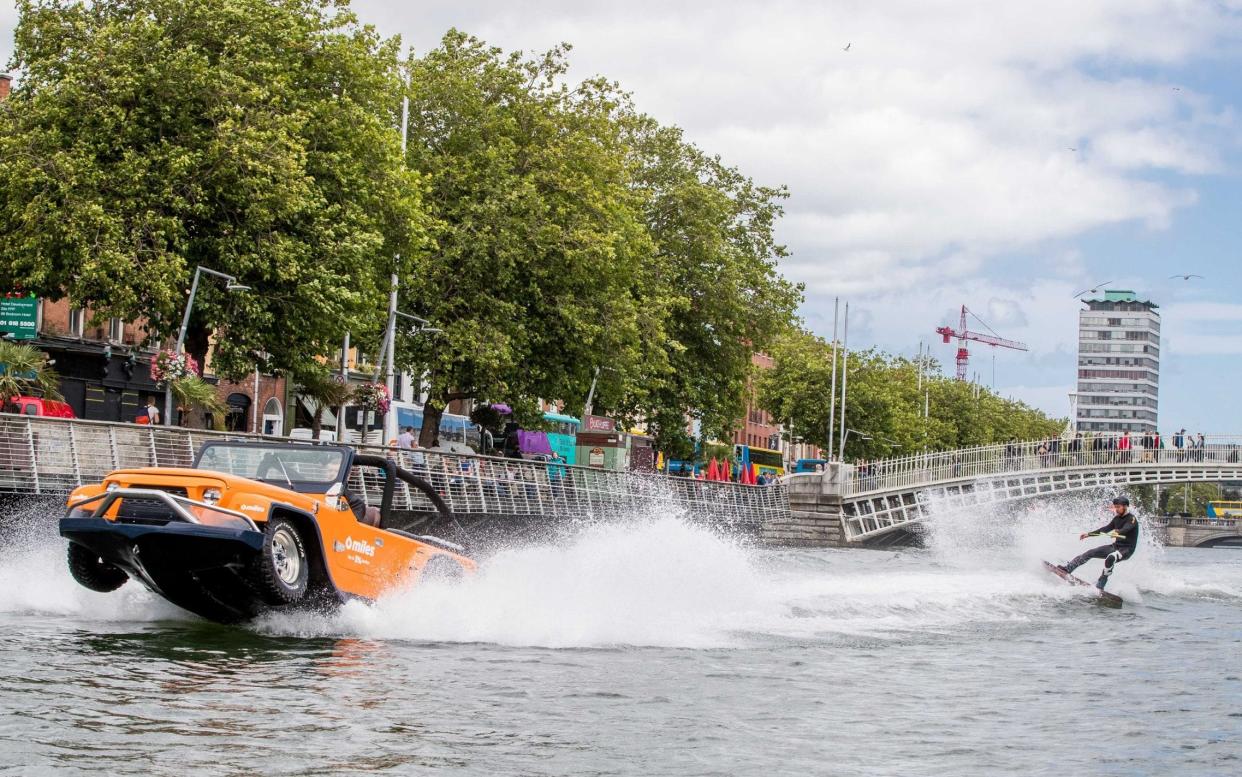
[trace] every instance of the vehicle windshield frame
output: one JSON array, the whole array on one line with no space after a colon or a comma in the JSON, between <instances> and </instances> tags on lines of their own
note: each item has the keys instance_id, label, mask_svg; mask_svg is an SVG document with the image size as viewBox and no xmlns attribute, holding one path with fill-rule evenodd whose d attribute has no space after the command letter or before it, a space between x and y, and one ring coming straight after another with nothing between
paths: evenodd
<instances>
[{"instance_id":1,"label":"vehicle windshield frame","mask_svg":"<svg viewBox=\"0 0 1242 777\"><path fill-rule=\"evenodd\" d=\"M340 446L311 445L292 443L287 444L253 443L225 440L205 442L200 448L195 458L193 468L253 480L301 493L325 493L336 483L344 484L352 462L352 449ZM276 454L278 466L262 478L226 469L215 469L203 465L204 459L212 448L227 448L259 452L260 456L264 454ZM279 458L281 452L300 454L315 451L340 454L340 465L330 480L308 480L296 478L296 468L290 471L286 465L298 463Z\"/></svg>"}]
</instances>

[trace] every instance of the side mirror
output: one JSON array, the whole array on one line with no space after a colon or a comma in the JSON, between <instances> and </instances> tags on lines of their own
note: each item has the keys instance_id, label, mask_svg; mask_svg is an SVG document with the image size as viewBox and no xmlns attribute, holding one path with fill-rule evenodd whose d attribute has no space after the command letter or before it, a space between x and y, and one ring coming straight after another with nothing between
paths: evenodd
<instances>
[{"instance_id":1,"label":"side mirror","mask_svg":"<svg viewBox=\"0 0 1242 777\"><path fill-rule=\"evenodd\" d=\"M336 510L341 511L348 509L348 502L342 497L344 490L344 485L340 482L336 482L325 493L325 503L336 508Z\"/></svg>"}]
</instances>

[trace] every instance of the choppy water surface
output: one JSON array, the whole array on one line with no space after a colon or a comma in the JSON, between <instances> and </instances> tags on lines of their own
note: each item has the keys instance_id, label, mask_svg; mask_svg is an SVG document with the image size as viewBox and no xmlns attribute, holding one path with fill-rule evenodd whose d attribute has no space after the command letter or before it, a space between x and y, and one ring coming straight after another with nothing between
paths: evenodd
<instances>
[{"instance_id":1,"label":"choppy water surface","mask_svg":"<svg viewBox=\"0 0 1242 777\"><path fill-rule=\"evenodd\" d=\"M206 625L132 586L101 596L77 588L64 569L62 543L48 527L5 537L0 567L0 773L263 774L741 775L760 774L1041 775L1242 774L1242 550L1144 550L1116 573L1111 589L1128 599L1123 611L1100 608L1038 568L1041 556L1060 561L1082 548L1076 533L1101 522L1097 507L1061 505L1014 514L943 515L926 551L761 551L663 516L589 530L561 544L504 551L487 561L480 577L457 588L420 588L372 606L352 605L333 617L272 618L243 629Z\"/></svg>"}]
</instances>

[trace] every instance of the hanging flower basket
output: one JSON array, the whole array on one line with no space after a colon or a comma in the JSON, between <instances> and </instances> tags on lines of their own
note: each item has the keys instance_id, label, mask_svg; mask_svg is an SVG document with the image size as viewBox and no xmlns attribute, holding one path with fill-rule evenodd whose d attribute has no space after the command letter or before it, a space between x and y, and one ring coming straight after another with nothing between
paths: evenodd
<instances>
[{"instance_id":1,"label":"hanging flower basket","mask_svg":"<svg viewBox=\"0 0 1242 777\"><path fill-rule=\"evenodd\" d=\"M362 408L384 414L388 412L391 400L385 385L377 383L363 383L354 388L353 399L354 404Z\"/></svg>"},{"instance_id":2,"label":"hanging flower basket","mask_svg":"<svg viewBox=\"0 0 1242 777\"><path fill-rule=\"evenodd\" d=\"M189 377L199 375L199 366L196 360L188 353L177 353L171 349L165 349L158 352L152 363L151 372L152 379L157 382L171 383Z\"/></svg>"}]
</instances>

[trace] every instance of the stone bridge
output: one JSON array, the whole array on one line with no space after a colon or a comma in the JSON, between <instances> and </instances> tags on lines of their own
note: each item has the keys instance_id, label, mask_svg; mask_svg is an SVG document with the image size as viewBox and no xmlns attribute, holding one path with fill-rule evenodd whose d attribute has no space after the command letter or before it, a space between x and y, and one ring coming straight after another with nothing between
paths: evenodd
<instances>
[{"instance_id":1,"label":"stone bridge","mask_svg":"<svg viewBox=\"0 0 1242 777\"><path fill-rule=\"evenodd\" d=\"M1125 493L1130 486L1242 480L1242 436L1212 436L1200 447L1178 449L1167 446L1144 448L1136 437L1130 449L1120 449L1115 438L1098 437L1086 439L1024 442L894 458L860 465L832 465L826 473L795 475L789 482L791 521L807 544L880 546L903 541L936 511L1084 492ZM1221 534L1183 543L1196 545L1222 544L1237 536L1237 527L1221 527ZM1176 534L1182 527L1170 525L1170 537L1197 537L1198 526L1189 534Z\"/></svg>"},{"instance_id":2,"label":"stone bridge","mask_svg":"<svg viewBox=\"0 0 1242 777\"><path fill-rule=\"evenodd\" d=\"M1182 547L1235 547L1242 548L1242 519L1233 518L1179 517L1171 517L1161 521L1159 525L1163 540L1166 545Z\"/></svg>"}]
</instances>

